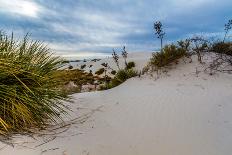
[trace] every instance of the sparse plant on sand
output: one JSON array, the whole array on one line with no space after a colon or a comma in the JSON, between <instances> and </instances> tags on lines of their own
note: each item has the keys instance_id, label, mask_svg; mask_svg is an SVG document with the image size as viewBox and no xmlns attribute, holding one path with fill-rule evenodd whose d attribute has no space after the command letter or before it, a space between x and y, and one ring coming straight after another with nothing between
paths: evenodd
<instances>
[{"instance_id":1,"label":"sparse plant on sand","mask_svg":"<svg viewBox=\"0 0 232 155\"><path fill-rule=\"evenodd\" d=\"M224 43L228 34L232 27L232 20L229 20L228 23L226 23L224 28L225 32L225 34L223 39L223 43Z\"/></svg>"},{"instance_id":2,"label":"sparse plant on sand","mask_svg":"<svg viewBox=\"0 0 232 155\"><path fill-rule=\"evenodd\" d=\"M126 67L126 69L130 69L134 67L135 67L135 62L131 61L130 63L129 61Z\"/></svg>"},{"instance_id":3,"label":"sparse plant on sand","mask_svg":"<svg viewBox=\"0 0 232 155\"><path fill-rule=\"evenodd\" d=\"M115 75L117 72L118 71L112 70L111 73L113 75Z\"/></svg>"},{"instance_id":4,"label":"sparse plant on sand","mask_svg":"<svg viewBox=\"0 0 232 155\"><path fill-rule=\"evenodd\" d=\"M209 51L208 41L202 37L194 37L191 39L192 45L192 49L196 54L198 58L198 60L200 63L204 63L202 61L202 54L207 51Z\"/></svg>"},{"instance_id":5,"label":"sparse plant on sand","mask_svg":"<svg viewBox=\"0 0 232 155\"><path fill-rule=\"evenodd\" d=\"M127 68L128 67L127 58L128 54L126 50L126 47L124 46L123 45L122 56L124 59L125 67Z\"/></svg>"},{"instance_id":6,"label":"sparse plant on sand","mask_svg":"<svg viewBox=\"0 0 232 155\"><path fill-rule=\"evenodd\" d=\"M118 59L119 61L119 56L118 55L113 48L113 52L112 55L113 59L116 64L118 68L118 70L120 70L119 63Z\"/></svg>"},{"instance_id":7,"label":"sparse plant on sand","mask_svg":"<svg viewBox=\"0 0 232 155\"><path fill-rule=\"evenodd\" d=\"M105 69L103 68L101 68L95 72L95 74L100 75L104 73Z\"/></svg>"},{"instance_id":8,"label":"sparse plant on sand","mask_svg":"<svg viewBox=\"0 0 232 155\"><path fill-rule=\"evenodd\" d=\"M82 65L81 64L81 69L84 69L86 66L86 64Z\"/></svg>"},{"instance_id":9,"label":"sparse plant on sand","mask_svg":"<svg viewBox=\"0 0 232 155\"><path fill-rule=\"evenodd\" d=\"M162 67L164 67L174 62L175 61L179 60L178 59L187 55L187 50L184 49L173 44L169 45L166 45L163 50L164 51L158 52L156 52L152 53L152 58L150 60L150 64L153 68L154 66L156 70L158 70Z\"/></svg>"},{"instance_id":10,"label":"sparse plant on sand","mask_svg":"<svg viewBox=\"0 0 232 155\"><path fill-rule=\"evenodd\" d=\"M72 65L69 65L68 69L71 69L69 70L73 69L73 66Z\"/></svg>"},{"instance_id":11,"label":"sparse plant on sand","mask_svg":"<svg viewBox=\"0 0 232 155\"><path fill-rule=\"evenodd\" d=\"M54 57L51 53L50 49L41 42L39 41L34 41L30 40L27 34L22 41L17 41L14 39L13 34L9 36L2 32L0 32L0 100L1 104L0 113L0 134L6 134L10 132L28 131L34 128L41 128L47 125L51 121L55 123L62 118L60 114L65 112L61 100L65 100L66 97L63 92L56 88L58 82L54 76L54 72L63 66L63 60L58 57Z\"/></svg>"},{"instance_id":12,"label":"sparse plant on sand","mask_svg":"<svg viewBox=\"0 0 232 155\"><path fill-rule=\"evenodd\" d=\"M161 22L159 21L158 21L154 23L154 27L155 33L158 39L159 37L161 44L161 52L163 48L163 38L165 34L164 30L163 32L163 27L161 26L163 26Z\"/></svg>"}]
</instances>

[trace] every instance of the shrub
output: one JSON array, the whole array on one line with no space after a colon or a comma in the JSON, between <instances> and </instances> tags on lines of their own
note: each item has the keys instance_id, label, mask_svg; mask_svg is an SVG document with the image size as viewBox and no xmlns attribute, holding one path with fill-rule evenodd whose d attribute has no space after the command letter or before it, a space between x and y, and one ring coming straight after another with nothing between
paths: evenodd
<instances>
[{"instance_id":1,"label":"shrub","mask_svg":"<svg viewBox=\"0 0 232 155\"><path fill-rule=\"evenodd\" d=\"M113 52L112 55L113 59L116 64L118 68L118 71L120 69L119 65L119 61L117 60L119 60L119 56L118 55L113 48Z\"/></svg>"},{"instance_id":2,"label":"shrub","mask_svg":"<svg viewBox=\"0 0 232 155\"><path fill-rule=\"evenodd\" d=\"M106 68L107 66L108 68L108 63L102 63L101 65Z\"/></svg>"},{"instance_id":3,"label":"shrub","mask_svg":"<svg viewBox=\"0 0 232 155\"><path fill-rule=\"evenodd\" d=\"M192 45L191 44L193 52L197 55L198 59L199 62L202 63L202 57L203 57L202 55L203 53L208 51L209 49L209 45L207 40L202 37L195 37L191 39Z\"/></svg>"},{"instance_id":4,"label":"shrub","mask_svg":"<svg viewBox=\"0 0 232 155\"><path fill-rule=\"evenodd\" d=\"M82 65L81 64L81 69L84 69L86 66L86 64Z\"/></svg>"},{"instance_id":5,"label":"shrub","mask_svg":"<svg viewBox=\"0 0 232 155\"><path fill-rule=\"evenodd\" d=\"M54 78L54 72L58 69L63 66L63 61L58 57L54 57L46 46L42 42L36 41L31 41L27 34L22 41L17 41L13 38L13 34L10 38L7 34L0 33L0 100L1 104L0 113L0 134L4 134L13 131L27 131L33 128L40 128L47 124L48 120L55 122L60 119L60 113L64 112L64 107L61 102L61 100L66 100L64 94L58 89L56 87L58 83L56 78Z\"/></svg>"},{"instance_id":6,"label":"shrub","mask_svg":"<svg viewBox=\"0 0 232 155\"><path fill-rule=\"evenodd\" d=\"M184 49L173 44L169 45L166 45L161 52L156 52L152 53L152 58L150 60L150 65L151 65L157 68L158 69L162 67L166 66L171 63L177 60L182 57L187 55L187 51Z\"/></svg>"},{"instance_id":7,"label":"shrub","mask_svg":"<svg viewBox=\"0 0 232 155\"><path fill-rule=\"evenodd\" d=\"M115 76L115 78L119 80L120 82L121 80L121 83L132 77L137 76L137 72L132 69L128 69L130 70L119 70Z\"/></svg>"},{"instance_id":8,"label":"shrub","mask_svg":"<svg viewBox=\"0 0 232 155\"><path fill-rule=\"evenodd\" d=\"M73 66L71 65L67 68L71 70L72 68L73 70Z\"/></svg>"},{"instance_id":9,"label":"shrub","mask_svg":"<svg viewBox=\"0 0 232 155\"><path fill-rule=\"evenodd\" d=\"M217 42L213 44L212 47L211 51L217 53L224 54L232 56L232 43L228 42L224 43L225 42Z\"/></svg>"},{"instance_id":10,"label":"shrub","mask_svg":"<svg viewBox=\"0 0 232 155\"><path fill-rule=\"evenodd\" d=\"M121 83L127 80L128 78L127 71L125 70L119 70L116 75L115 78L116 78L121 81Z\"/></svg>"},{"instance_id":11,"label":"shrub","mask_svg":"<svg viewBox=\"0 0 232 155\"><path fill-rule=\"evenodd\" d=\"M128 69L127 72L128 79L134 77L138 75L138 72L133 69Z\"/></svg>"},{"instance_id":12,"label":"shrub","mask_svg":"<svg viewBox=\"0 0 232 155\"><path fill-rule=\"evenodd\" d=\"M154 23L154 27L155 33L157 36L157 38L159 38L161 42L161 52L163 48L163 38L165 34L165 32L163 30L163 26L161 22L159 21L158 21Z\"/></svg>"},{"instance_id":13,"label":"shrub","mask_svg":"<svg viewBox=\"0 0 232 155\"><path fill-rule=\"evenodd\" d=\"M95 74L100 75L104 73L105 69L104 68L100 68L99 70L95 72Z\"/></svg>"},{"instance_id":14,"label":"shrub","mask_svg":"<svg viewBox=\"0 0 232 155\"><path fill-rule=\"evenodd\" d=\"M112 70L111 73L113 75L115 75L117 72L114 70Z\"/></svg>"},{"instance_id":15,"label":"shrub","mask_svg":"<svg viewBox=\"0 0 232 155\"><path fill-rule=\"evenodd\" d=\"M133 62L128 62L127 67L126 65L126 69L130 69L134 67L135 67L135 63Z\"/></svg>"},{"instance_id":16,"label":"shrub","mask_svg":"<svg viewBox=\"0 0 232 155\"><path fill-rule=\"evenodd\" d=\"M124 46L123 45L122 56L124 58L125 66L128 67L127 64L128 66L127 62L127 58L128 54L126 50L126 47Z\"/></svg>"}]
</instances>

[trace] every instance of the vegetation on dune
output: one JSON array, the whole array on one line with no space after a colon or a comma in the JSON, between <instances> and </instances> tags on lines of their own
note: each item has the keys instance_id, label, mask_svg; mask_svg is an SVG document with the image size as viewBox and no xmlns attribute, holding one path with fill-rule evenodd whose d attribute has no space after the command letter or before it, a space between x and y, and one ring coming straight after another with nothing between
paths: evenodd
<instances>
[{"instance_id":1,"label":"vegetation on dune","mask_svg":"<svg viewBox=\"0 0 232 155\"><path fill-rule=\"evenodd\" d=\"M28 34L20 41L16 41L13 36L13 34L9 36L2 32L0 32L0 100L1 104L0 113L0 133L5 134L10 132L27 131L33 128L40 128L47 124L48 121L56 122L61 119L59 114L65 113L65 109L61 101L67 99L63 92L56 88L58 82L54 76L54 74L59 68L63 66L63 60L58 57L54 57L50 51L42 42L36 41L30 41Z\"/></svg>"},{"instance_id":2,"label":"vegetation on dune","mask_svg":"<svg viewBox=\"0 0 232 155\"><path fill-rule=\"evenodd\" d=\"M159 21L158 21L154 23L154 27L155 33L158 39L160 39L161 50L162 52L163 46L163 38L165 34L165 32L163 30L163 26L161 22Z\"/></svg>"},{"instance_id":3,"label":"vegetation on dune","mask_svg":"<svg viewBox=\"0 0 232 155\"><path fill-rule=\"evenodd\" d=\"M225 33L224 37L222 41L219 41L213 42L201 36L197 36L187 39L178 42L174 44L168 44L163 48L162 49L163 40L162 40L165 33L162 28L162 23L158 21L159 22L155 22L154 27L157 36L161 41L161 48L160 52L155 52L153 53L148 65L144 68L142 72L144 73L149 71L150 70L156 70L157 72L164 67L165 67L174 63L178 64L178 59L186 57L190 59L192 63L191 55L196 55L199 62L203 64L203 58L206 53L212 52L216 54L209 66L206 70L208 69L210 70L210 74L212 74L212 70L217 71L231 73L232 71L231 66L232 68L232 44L230 41L226 41L228 34L232 27L232 20L229 20L227 24L225 24ZM227 69L224 68L226 67Z\"/></svg>"},{"instance_id":4,"label":"vegetation on dune","mask_svg":"<svg viewBox=\"0 0 232 155\"><path fill-rule=\"evenodd\" d=\"M125 67L120 69L119 62L119 56L114 49L112 55L118 69L117 71L113 70L108 63L101 63L103 67L94 73L103 77L94 76L91 69L89 74L83 71L87 66L84 64L80 65L82 70L76 69L71 65L65 69L60 69L65 64L72 61L65 61L58 57L54 57L50 50L42 42L30 40L27 34L20 42L14 39L13 34L9 36L0 31L0 107L0 134L6 134L11 132L28 131L34 128L42 128L51 122L55 123L62 118L60 114L65 114L65 108L61 101L68 99L67 95L74 92L81 92L82 86L87 84L94 85L96 91L96 86L100 85L102 89L109 89L117 86L129 79L138 75L137 71L134 70L135 62L127 62L127 58L128 54L124 45L121 55L124 60ZM142 74L154 69L158 71L164 67L174 64L178 64L178 60L182 58L191 58L192 55L196 55L200 63L204 65L203 58L205 53L213 52L215 56L207 69L209 69L211 74L216 71L232 73L232 45L231 41L227 41L228 35L232 27L232 19L224 27L225 33L224 38L216 42L212 42L202 37L195 37L184 40L178 41L176 43L168 44L163 47L163 39L165 34L162 23L158 21L154 23L155 34L160 41L160 51L153 53L148 65L143 69ZM77 87L73 90L68 90L64 87L72 81ZM90 61L96 62L101 59L94 59ZM107 73L115 76L110 78ZM93 65L88 66L90 69Z\"/></svg>"},{"instance_id":5,"label":"vegetation on dune","mask_svg":"<svg viewBox=\"0 0 232 155\"><path fill-rule=\"evenodd\" d=\"M91 73L83 72L85 71L77 69L74 69L70 70L57 70L55 73L55 78L56 78L58 82L57 87L61 90L66 94L71 94L81 92L82 86L88 84L94 84L94 82L100 79L99 77L95 76ZM76 86L77 87L72 87L70 88L66 86L71 82L73 82Z\"/></svg>"},{"instance_id":6,"label":"vegetation on dune","mask_svg":"<svg viewBox=\"0 0 232 155\"><path fill-rule=\"evenodd\" d=\"M124 69L128 69L127 70L132 68L135 67L135 62L131 61L132 62L128 62L126 68Z\"/></svg>"},{"instance_id":7,"label":"vegetation on dune","mask_svg":"<svg viewBox=\"0 0 232 155\"><path fill-rule=\"evenodd\" d=\"M123 58L125 63L125 67L124 69L120 69L119 64L119 57L115 51L114 49L112 54L114 61L116 64L119 70L117 72L114 70L111 71L111 74L116 75L111 79L110 79L104 83L106 84L101 87L102 90L109 89L110 89L119 85L124 82L128 79L134 77L138 75L137 71L136 71L132 68L135 67L135 63L133 62L131 62L127 63L127 56L128 54L125 49L125 45L123 48L122 55ZM106 77L106 74L105 75Z\"/></svg>"},{"instance_id":8,"label":"vegetation on dune","mask_svg":"<svg viewBox=\"0 0 232 155\"><path fill-rule=\"evenodd\" d=\"M128 55L127 50L126 52L126 47L124 46L123 45L122 56L123 57L126 68L128 67L127 59Z\"/></svg>"},{"instance_id":9,"label":"vegetation on dune","mask_svg":"<svg viewBox=\"0 0 232 155\"><path fill-rule=\"evenodd\" d=\"M158 69L162 67L166 66L172 63L180 58L184 56L187 56L187 50L179 46L172 44L170 45L166 45L161 52L156 52L152 53L152 58L150 60L150 64Z\"/></svg>"},{"instance_id":10,"label":"vegetation on dune","mask_svg":"<svg viewBox=\"0 0 232 155\"><path fill-rule=\"evenodd\" d=\"M104 73L105 69L103 68L101 68L95 72L96 75L100 75Z\"/></svg>"},{"instance_id":11,"label":"vegetation on dune","mask_svg":"<svg viewBox=\"0 0 232 155\"><path fill-rule=\"evenodd\" d=\"M116 64L116 65L118 68L118 70L120 70L119 63L118 59L119 61L119 56L118 55L113 48L113 52L112 55L113 59Z\"/></svg>"}]
</instances>

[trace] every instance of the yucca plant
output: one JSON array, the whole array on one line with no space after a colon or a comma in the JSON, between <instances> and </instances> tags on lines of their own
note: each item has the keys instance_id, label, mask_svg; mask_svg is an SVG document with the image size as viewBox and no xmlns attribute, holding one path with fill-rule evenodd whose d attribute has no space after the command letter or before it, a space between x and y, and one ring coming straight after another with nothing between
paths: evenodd
<instances>
[{"instance_id":1,"label":"yucca plant","mask_svg":"<svg viewBox=\"0 0 232 155\"><path fill-rule=\"evenodd\" d=\"M0 107L0 134L6 134L11 132L26 131L36 128L44 127L47 123L56 122L61 119L60 114L65 112L65 108L61 101L66 99L66 96L56 87L57 81L53 73L58 69L63 66L63 60L58 57L54 57L49 48L39 41L30 40L29 36L27 35L21 40L14 40L13 34L9 36L2 32L0 32Z\"/></svg>"}]
</instances>

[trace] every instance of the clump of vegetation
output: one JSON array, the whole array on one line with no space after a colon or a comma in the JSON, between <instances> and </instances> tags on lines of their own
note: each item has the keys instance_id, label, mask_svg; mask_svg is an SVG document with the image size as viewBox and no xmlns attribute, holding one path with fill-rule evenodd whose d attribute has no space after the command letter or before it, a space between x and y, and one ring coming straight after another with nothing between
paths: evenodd
<instances>
[{"instance_id":1,"label":"clump of vegetation","mask_svg":"<svg viewBox=\"0 0 232 155\"><path fill-rule=\"evenodd\" d=\"M165 34L165 32L163 30L163 26L161 22L159 21L158 21L154 23L154 27L155 33L158 39L159 37L161 44L161 52L163 48L163 38Z\"/></svg>"},{"instance_id":2,"label":"clump of vegetation","mask_svg":"<svg viewBox=\"0 0 232 155\"><path fill-rule=\"evenodd\" d=\"M117 72L118 71L112 70L111 73L113 75L115 75Z\"/></svg>"},{"instance_id":3,"label":"clump of vegetation","mask_svg":"<svg viewBox=\"0 0 232 155\"><path fill-rule=\"evenodd\" d=\"M96 75L95 77L90 71L89 73L85 72L82 70L76 69L72 69L74 70L59 70L55 72L55 78L60 82L57 84L57 88L58 88L65 92L63 93L70 94L80 92L81 92L82 86L82 85L91 84L95 84L93 83L99 79ZM74 88L67 88L67 85L71 82L73 82L77 87L73 89Z\"/></svg>"},{"instance_id":4,"label":"clump of vegetation","mask_svg":"<svg viewBox=\"0 0 232 155\"><path fill-rule=\"evenodd\" d=\"M166 45L161 52L156 52L152 53L152 58L150 60L150 65L156 68L156 69L160 69L160 68L168 65L174 62L175 61L176 61L180 58L186 56L188 51L185 49L176 45L172 44L170 45Z\"/></svg>"},{"instance_id":5,"label":"clump of vegetation","mask_svg":"<svg viewBox=\"0 0 232 155\"><path fill-rule=\"evenodd\" d=\"M137 71L136 71L132 69L127 69L129 70L123 69L121 70L119 70L115 76L111 81L109 84L109 88L107 89L115 87L126 81L128 79L134 77L138 75Z\"/></svg>"},{"instance_id":6,"label":"clump of vegetation","mask_svg":"<svg viewBox=\"0 0 232 155\"><path fill-rule=\"evenodd\" d=\"M69 65L68 69L71 69L69 70L73 69L73 66L72 65Z\"/></svg>"},{"instance_id":7,"label":"clump of vegetation","mask_svg":"<svg viewBox=\"0 0 232 155\"><path fill-rule=\"evenodd\" d=\"M97 75L102 75L104 73L105 69L104 68L100 68L99 70L94 73Z\"/></svg>"},{"instance_id":8,"label":"clump of vegetation","mask_svg":"<svg viewBox=\"0 0 232 155\"><path fill-rule=\"evenodd\" d=\"M134 67L135 67L135 62L131 61L130 63L129 61L126 67L126 69L130 69Z\"/></svg>"},{"instance_id":9,"label":"clump of vegetation","mask_svg":"<svg viewBox=\"0 0 232 155\"><path fill-rule=\"evenodd\" d=\"M82 65L81 64L81 69L84 69L86 66L86 64Z\"/></svg>"},{"instance_id":10,"label":"clump of vegetation","mask_svg":"<svg viewBox=\"0 0 232 155\"><path fill-rule=\"evenodd\" d=\"M65 100L66 97L62 91L56 88L58 82L53 73L63 66L63 60L58 57L52 56L49 48L39 41L31 41L27 34L22 41L16 41L13 36L8 36L2 32L0 32L0 90L0 100L1 104L0 113L0 134L6 134L10 132L27 131L33 128L41 128L47 125L48 121L56 122L61 119L60 114L66 112L61 100Z\"/></svg>"},{"instance_id":11,"label":"clump of vegetation","mask_svg":"<svg viewBox=\"0 0 232 155\"><path fill-rule=\"evenodd\" d=\"M201 64L202 62L202 54L207 51L208 51L209 47L208 42L207 40L202 38L203 37L195 37L191 39L192 45L192 49L196 54L198 58L198 60Z\"/></svg>"},{"instance_id":12,"label":"clump of vegetation","mask_svg":"<svg viewBox=\"0 0 232 155\"><path fill-rule=\"evenodd\" d=\"M232 27L232 20L229 20L227 24L226 22L224 29L225 31L224 40L223 38L223 43L224 43L228 34Z\"/></svg>"},{"instance_id":13,"label":"clump of vegetation","mask_svg":"<svg viewBox=\"0 0 232 155\"><path fill-rule=\"evenodd\" d=\"M127 59L126 61L128 54L126 50L126 47L124 46L123 45L122 56L124 59L125 64L126 68L128 68Z\"/></svg>"},{"instance_id":14,"label":"clump of vegetation","mask_svg":"<svg viewBox=\"0 0 232 155\"><path fill-rule=\"evenodd\" d=\"M232 43L228 42L217 42L213 44L211 50L210 51L220 54L224 54L232 56Z\"/></svg>"},{"instance_id":15,"label":"clump of vegetation","mask_svg":"<svg viewBox=\"0 0 232 155\"><path fill-rule=\"evenodd\" d=\"M113 48L113 52L112 55L113 59L116 64L118 68L118 70L120 70L119 63L118 59L119 61L119 56L118 55Z\"/></svg>"}]
</instances>

